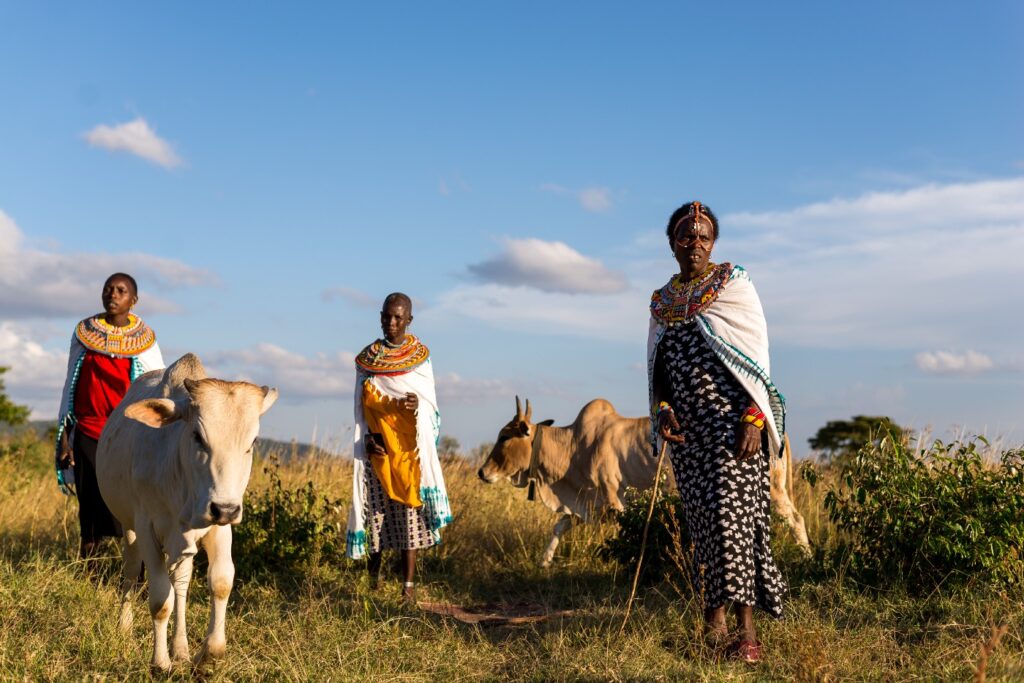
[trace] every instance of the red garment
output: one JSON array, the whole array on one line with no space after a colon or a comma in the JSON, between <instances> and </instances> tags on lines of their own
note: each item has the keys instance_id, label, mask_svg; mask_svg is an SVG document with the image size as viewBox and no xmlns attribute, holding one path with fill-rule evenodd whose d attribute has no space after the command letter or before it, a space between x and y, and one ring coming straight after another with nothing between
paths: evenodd
<instances>
[{"instance_id":1,"label":"red garment","mask_svg":"<svg viewBox=\"0 0 1024 683\"><path fill-rule=\"evenodd\" d=\"M75 391L74 410L78 431L93 439L98 439L109 416L125 395L131 383L130 376L132 359L128 358L114 357L87 350L81 365Z\"/></svg>"}]
</instances>

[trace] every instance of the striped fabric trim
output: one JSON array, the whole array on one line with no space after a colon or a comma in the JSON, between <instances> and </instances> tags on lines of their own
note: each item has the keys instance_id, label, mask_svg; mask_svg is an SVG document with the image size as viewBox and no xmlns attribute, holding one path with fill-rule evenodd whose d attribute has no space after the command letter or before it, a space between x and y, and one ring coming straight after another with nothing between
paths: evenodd
<instances>
[{"instance_id":1,"label":"striped fabric trim","mask_svg":"<svg viewBox=\"0 0 1024 683\"><path fill-rule=\"evenodd\" d=\"M755 379L765 387L770 401L775 425L780 438L785 434L785 398L778 390L770 379L766 371L754 360L734 346L730 344L714 333L708 320L703 316L698 316L702 329L714 352L726 365L747 376Z\"/></svg>"}]
</instances>

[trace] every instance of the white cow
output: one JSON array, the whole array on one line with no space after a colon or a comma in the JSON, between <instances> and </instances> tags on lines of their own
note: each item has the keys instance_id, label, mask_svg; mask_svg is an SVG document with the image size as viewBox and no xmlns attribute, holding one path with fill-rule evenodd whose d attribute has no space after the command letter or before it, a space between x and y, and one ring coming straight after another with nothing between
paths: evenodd
<instances>
[{"instance_id":1,"label":"white cow","mask_svg":"<svg viewBox=\"0 0 1024 683\"><path fill-rule=\"evenodd\" d=\"M208 379L198 357L188 353L165 370L153 371L138 377L108 421L99 440L96 462L98 484L103 498L125 530L122 575L120 625L126 632L132 625L131 597L144 563L148 577L149 603L155 633L151 668L166 672L172 667L167 645L168 622L174 603L175 625L171 654L175 660L189 660L186 633L185 608L195 555L200 544L208 554L211 613L206 639L195 660L197 664L209 657L220 657L225 651L225 612L235 573L231 557L231 525L241 521L243 497L250 475L253 445L259 429L259 418L277 400L278 390L246 383Z\"/></svg>"}]
</instances>

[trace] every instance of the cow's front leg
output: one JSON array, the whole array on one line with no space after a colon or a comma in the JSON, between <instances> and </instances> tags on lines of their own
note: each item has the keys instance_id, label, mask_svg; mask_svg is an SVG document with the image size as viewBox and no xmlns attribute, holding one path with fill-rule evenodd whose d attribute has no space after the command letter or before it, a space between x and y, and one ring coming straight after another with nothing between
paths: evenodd
<instances>
[{"instance_id":1,"label":"cow's front leg","mask_svg":"<svg viewBox=\"0 0 1024 683\"><path fill-rule=\"evenodd\" d=\"M572 526L574 520L572 514L563 514L556 523L553 529L553 535L543 555L541 566L545 568L549 567L553 560L555 552L560 541L560 537Z\"/></svg>"},{"instance_id":2,"label":"cow's front leg","mask_svg":"<svg viewBox=\"0 0 1024 683\"><path fill-rule=\"evenodd\" d=\"M168 655L167 640L168 623L173 603L173 590L162 550L150 532L146 532L144 538L141 532L137 539L148 576L149 606L153 624L154 636L154 645L151 668L163 672L168 672L171 668L171 661Z\"/></svg>"},{"instance_id":3,"label":"cow's front leg","mask_svg":"<svg viewBox=\"0 0 1024 683\"><path fill-rule=\"evenodd\" d=\"M230 526L213 526L202 540L209 561L208 578L211 605L210 620L206 637L202 648L195 658L195 664L200 664L209 658L217 658L223 656L226 646L225 624L227 603L233 584L234 568L231 556L231 545L232 535Z\"/></svg>"},{"instance_id":4,"label":"cow's front leg","mask_svg":"<svg viewBox=\"0 0 1024 683\"><path fill-rule=\"evenodd\" d=\"M125 529L125 534L123 542L123 555L122 574L120 587L121 601L119 619L119 627L122 632L130 632L133 625L133 600L136 588L143 564L139 549L136 533L130 529Z\"/></svg>"},{"instance_id":5,"label":"cow's front leg","mask_svg":"<svg viewBox=\"0 0 1024 683\"><path fill-rule=\"evenodd\" d=\"M186 556L173 568L172 577L174 595L175 629L171 649L172 658L176 661L187 661L189 657L186 629L186 614L187 594L193 570L193 556Z\"/></svg>"}]
</instances>

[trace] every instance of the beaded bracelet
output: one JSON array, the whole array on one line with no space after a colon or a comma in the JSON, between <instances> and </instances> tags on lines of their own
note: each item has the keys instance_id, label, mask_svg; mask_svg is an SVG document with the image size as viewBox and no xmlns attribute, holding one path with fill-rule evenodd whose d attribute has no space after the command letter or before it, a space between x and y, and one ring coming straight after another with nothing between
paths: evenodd
<instances>
[{"instance_id":1,"label":"beaded bracelet","mask_svg":"<svg viewBox=\"0 0 1024 683\"><path fill-rule=\"evenodd\" d=\"M752 407L747 410L742 419L742 422L752 424L760 430L763 430L765 425L765 414L756 407Z\"/></svg>"},{"instance_id":2,"label":"beaded bracelet","mask_svg":"<svg viewBox=\"0 0 1024 683\"><path fill-rule=\"evenodd\" d=\"M662 400L658 405L654 412L654 417L656 418L660 416L663 412L674 412L674 411L670 404Z\"/></svg>"}]
</instances>

